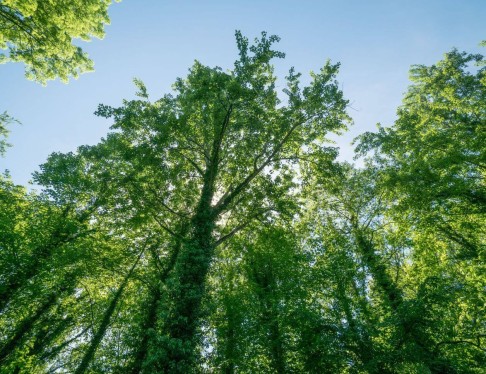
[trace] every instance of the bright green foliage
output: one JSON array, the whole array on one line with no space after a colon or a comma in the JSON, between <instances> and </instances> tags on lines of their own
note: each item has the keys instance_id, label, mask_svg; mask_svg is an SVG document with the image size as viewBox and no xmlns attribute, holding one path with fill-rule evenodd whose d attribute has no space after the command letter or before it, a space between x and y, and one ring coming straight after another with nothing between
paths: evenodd
<instances>
[{"instance_id":1,"label":"bright green foliage","mask_svg":"<svg viewBox=\"0 0 486 374\"><path fill-rule=\"evenodd\" d=\"M163 334L150 362L153 370L177 372L186 372L195 366L195 348L197 344L201 300L205 293L205 277L213 258L213 249L257 219L270 219L275 212L286 213L296 208L291 201L298 165L313 162L329 162L336 154L324 145L326 132L344 129L347 117L344 111L347 104L334 79L338 66L327 63L318 74L313 74L311 84L303 89L299 88L298 75L291 71L287 80L288 105L282 105L276 91L271 60L276 57L282 58L283 54L271 48L279 38L265 34L250 47L248 40L237 33L240 56L233 71L224 72L219 68L209 68L196 62L185 79L178 79L174 86L175 93L152 103L148 100L145 88L138 82L140 100L131 101L116 109L100 106L97 114L115 117L115 132L91 152L103 152L109 178L123 176L120 187L129 193L131 206L124 203L139 224L157 226L177 238L177 228L182 222L188 229L175 264L169 290L170 301L162 320Z\"/></svg>"},{"instance_id":2,"label":"bright green foliage","mask_svg":"<svg viewBox=\"0 0 486 374\"><path fill-rule=\"evenodd\" d=\"M43 195L27 194L24 188L14 185L7 176L2 176L0 188L0 288L0 373L17 373L46 372L48 365L66 367L71 372L76 368L66 361L66 357L76 356L71 350L70 344L76 339L90 339L90 328L95 329L93 317L104 314L103 305L110 302L109 290L117 287L119 275L124 273L131 264L133 256L138 250L136 245L125 235L121 240L115 229L95 218L93 206L79 201L64 199L62 206ZM67 176L66 163L61 168L46 170L44 176L53 180L61 175L61 169ZM102 280L104 289L95 286Z\"/></svg>"},{"instance_id":3,"label":"bright green foliage","mask_svg":"<svg viewBox=\"0 0 486 374\"><path fill-rule=\"evenodd\" d=\"M114 131L97 146L79 148L78 154L53 154L35 178L57 204L73 206L103 233L109 233L115 243L106 245L118 247L117 240L123 238L134 248L141 248L142 243L150 243L142 256L136 272L143 283L119 281L111 299L102 296L103 284L91 283L105 271L97 269L86 275L90 294L95 294L93 304L103 306L95 313L101 321L88 337L84 332L71 343L73 353L55 358L62 360L69 356L69 367L71 371L104 370L106 357L113 357L114 341L124 342L126 356L115 361L124 371L171 372L190 372L199 367L200 328L203 321L202 301L206 294L206 276L215 257L215 249L259 220L271 222L281 215L291 217L298 208L297 201L299 170L308 170L311 163L320 163L326 168L336 155L336 150L325 145L327 132L344 130L348 118L345 112L346 104L335 78L339 66L326 63L319 73L312 74L310 86L299 88L299 76L291 69L285 91L288 103L284 105L278 97L271 59L284 56L271 48L278 38L264 34L251 46L246 38L236 33L240 56L233 71L224 72L219 68L210 68L196 62L185 79L178 79L174 86L175 93L151 103L142 82L137 81L139 100L127 101L121 108L99 107L98 114L115 118ZM131 251L110 261L115 266L127 269L129 259L134 260ZM113 311L120 305L136 305L134 314L124 310L115 323ZM280 369L283 361L275 358L275 350L272 360ZM117 326L120 339L113 339ZM87 326L83 315L79 326ZM141 305L135 301L144 294Z\"/></svg>"},{"instance_id":4,"label":"bright green foliage","mask_svg":"<svg viewBox=\"0 0 486 374\"><path fill-rule=\"evenodd\" d=\"M417 295L415 299L405 301L409 308L404 320L419 326L414 335L418 339L423 339L422 345L437 356L427 364L431 372L479 372L485 361L484 348L485 326L477 321L484 321L484 267L486 234L485 229L485 212L486 193L484 181L486 164L485 154L486 92L485 68L476 68L472 63L482 64L483 56L460 53L454 50L446 55L444 60L431 67L417 66L412 69L412 84L398 112L398 119L393 127L380 130L378 134L365 134L361 136L360 151L375 150L374 163L379 170L377 178L388 202L387 215L402 232L408 243L404 250L408 258L402 266L406 271L402 284L414 287L405 293ZM417 355L416 349L410 349L409 355ZM431 353L423 356L432 359Z\"/></svg>"},{"instance_id":5,"label":"bright green foliage","mask_svg":"<svg viewBox=\"0 0 486 374\"><path fill-rule=\"evenodd\" d=\"M9 116L7 112L5 112L0 114L0 157L4 156L6 150L10 145L6 140L10 131L7 129L7 125L18 122L10 116Z\"/></svg>"},{"instance_id":6,"label":"bright green foliage","mask_svg":"<svg viewBox=\"0 0 486 374\"><path fill-rule=\"evenodd\" d=\"M381 128L378 134L365 134L361 136L361 143L358 149L364 151L373 148L378 151L387 170L386 175L389 182L388 189L398 189L402 192L397 203L405 210L413 206L414 214L427 225L435 227L461 247L460 256L475 257L479 256L479 234L482 225L478 218L485 213L486 199L486 187L484 182L486 163L486 68L477 68L470 66L473 62L480 63L483 57L477 55L470 55L453 51L446 55L444 60L431 67L415 66L411 71L411 78L414 83L410 88L398 113L398 120L392 128L386 129Z\"/></svg>"},{"instance_id":7,"label":"bright green foliage","mask_svg":"<svg viewBox=\"0 0 486 374\"><path fill-rule=\"evenodd\" d=\"M73 45L73 39L77 38L88 41L93 37L104 38L104 25L109 24L108 9L113 0L81 0L71 1L57 0L53 1L37 0L2 0L0 4L0 49L7 49L9 53L0 55L0 63L11 62L23 62L26 67L26 77L43 84L58 77L66 83L70 77L78 77L81 72L93 71L93 63L79 46Z\"/></svg>"},{"instance_id":8,"label":"bright green foliage","mask_svg":"<svg viewBox=\"0 0 486 374\"><path fill-rule=\"evenodd\" d=\"M314 190L315 207L310 212L310 219L320 218L314 229L311 225L306 225L316 238L310 242L313 246L327 248L328 265L340 258L349 262L340 262L341 270L350 269L346 283L344 278L332 284L339 289L335 296L347 322L345 337L350 338L349 354L355 354L355 367L368 372L405 372L414 368L420 372L440 373L445 372L478 372L485 358L481 356L481 343L484 327L474 322L484 318L479 305L485 302L480 289L482 284L477 263L464 262L448 257L446 249L452 243L444 242L437 234L418 227L410 220L411 210L404 217L403 210L395 210L396 191L387 191L380 174L385 171L370 167L359 172L345 165L340 178L332 178ZM338 270L331 270L328 274L337 275ZM464 302L457 305L458 299Z\"/></svg>"},{"instance_id":9,"label":"bright green foliage","mask_svg":"<svg viewBox=\"0 0 486 374\"><path fill-rule=\"evenodd\" d=\"M0 373L339 373L480 374L486 366L485 284L485 196L484 175L485 73L482 57L453 51L435 66L412 68L412 83L393 127L361 135L358 151L375 153L361 169L335 162L337 150L326 145L326 134L343 130L349 120L343 95L335 78L339 66L327 62L319 73L312 73L309 86L300 88L299 76L292 68L280 93L271 61L285 56L272 48L279 38L264 34L252 44L239 33L235 34L240 54L231 71L208 67L196 61L185 78L175 81L174 92L152 102L143 83L135 79L139 97L116 108L100 105L96 114L115 119L111 132L95 146L81 146L76 153L53 153L33 179L45 189L37 195L11 183L7 175L0 178Z\"/></svg>"}]
</instances>

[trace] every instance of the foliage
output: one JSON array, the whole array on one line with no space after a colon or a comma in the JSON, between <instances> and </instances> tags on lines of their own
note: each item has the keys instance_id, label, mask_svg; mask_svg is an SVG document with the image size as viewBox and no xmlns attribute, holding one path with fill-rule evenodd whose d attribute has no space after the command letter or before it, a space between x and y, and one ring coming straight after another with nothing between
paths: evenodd
<instances>
[{"instance_id":1,"label":"foliage","mask_svg":"<svg viewBox=\"0 0 486 374\"><path fill-rule=\"evenodd\" d=\"M484 249L485 238L484 177L485 70L482 56L451 51L437 65L412 67L412 82L393 126L359 136L358 155L371 154L362 168L336 162L337 150L327 145L326 134L344 130L349 120L343 95L335 78L340 65L328 63L302 88L299 75L291 68L283 92L279 92L271 61L285 56L273 47L279 38L264 34L252 44L238 32L236 38L240 54L232 70L207 67L196 61L185 78L176 80L173 93L152 102L143 83L135 79L139 97L116 108L100 105L96 114L114 119L112 131L96 145L79 147L76 153L52 153L33 179L44 188L41 193L28 192L4 174L0 179L0 373L182 373L205 372L244 373L482 373L486 364Z\"/></svg>"},{"instance_id":2,"label":"foliage","mask_svg":"<svg viewBox=\"0 0 486 374\"><path fill-rule=\"evenodd\" d=\"M112 1L108 0L71 1L68 3L62 0L50 1L33 0L29 1L19 0L3 0L0 4L0 48L9 50L7 54L0 55L0 63L11 62L23 62L26 67L26 77L43 84L58 77L66 83L70 77L77 77L81 73L93 70L93 63L82 49L73 43L73 39L79 38L88 42L92 37L103 38L104 34L104 26L109 23L108 8Z\"/></svg>"},{"instance_id":3,"label":"foliage","mask_svg":"<svg viewBox=\"0 0 486 374\"><path fill-rule=\"evenodd\" d=\"M8 136L9 132L7 125L11 124L12 123L18 123L18 121L13 118L6 112L0 114L0 157L4 156L7 148L12 145L10 145L6 140Z\"/></svg>"}]
</instances>

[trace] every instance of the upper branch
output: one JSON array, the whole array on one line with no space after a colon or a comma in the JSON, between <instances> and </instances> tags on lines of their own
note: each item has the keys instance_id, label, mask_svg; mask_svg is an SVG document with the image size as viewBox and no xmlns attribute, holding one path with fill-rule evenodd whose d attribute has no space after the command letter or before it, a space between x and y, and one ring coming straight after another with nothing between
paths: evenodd
<instances>
[{"instance_id":1,"label":"upper branch","mask_svg":"<svg viewBox=\"0 0 486 374\"><path fill-rule=\"evenodd\" d=\"M213 210L213 214L216 216L223 212L229 205L251 182L255 178L261 173L264 168L274 161L275 156L280 152L282 148L289 139L292 134L296 128L303 124L304 121L298 121L292 126L282 139L275 147L271 153L267 156L260 166L254 165L253 171L238 185L231 191L227 191L214 207ZM258 154L257 159L264 157L264 154Z\"/></svg>"}]
</instances>

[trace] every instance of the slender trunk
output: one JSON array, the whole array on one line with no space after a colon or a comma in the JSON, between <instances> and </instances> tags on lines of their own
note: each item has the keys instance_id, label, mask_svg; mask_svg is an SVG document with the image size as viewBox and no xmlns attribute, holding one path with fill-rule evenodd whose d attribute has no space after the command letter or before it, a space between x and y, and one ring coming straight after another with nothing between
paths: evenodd
<instances>
[{"instance_id":1,"label":"slender trunk","mask_svg":"<svg viewBox=\"0 0 486 374\"><path fill-rule=\"evenodd\" d=\"M226 374L232 374L235 372L235 368L236 340L235 327L233 323L231 315L227 315L228 323L226 334L226 342L224 353L225 351L225 360L222 372L223 371Z\"/></svg>"},{"instance_id":2,"label":"slender trunk","mask_svg":"<svg viewBox=\"0 0 486 374\"><path fill-rule=\"evenodd\" d=\"M385 267L378 255L375 254L375 250L372 242L368 240L358 228L354 224L354 235L363 259L366 265L369 269L378 287L384 295L390 307L398 321L398 325L401 330L402 337L396 347L398 349L406 342L412 342L417 348L417 356L429 369L431 373L442 373L441 369L436 369L434 362L443 362L442 368L448 368L447 364L437 354L432 351L424 341L424 336L417 335L415 324L410 322L403 314L402 308L403 304L403 294L387 272Z\"/></svg>"},{"instance_id":3,"label":"slender trunk","mask_svg":"<svg viewBox=\"0 0 486 374\"><path fill-rule=\"evenodd\" d=\"M272 311L271 316L271 320L269 325L270 339L272 360L273 366L276 373L282 374L287 372L286 367L282 337L279 324L278 318L278 314L276 311Z\"/></svg>"},{"instance_id":4,"label":"slender trunk","mask_svg":"<svg viewBox=\"0 0 486 374\"><path fill-rule=\"evenodd\" d=\"M73 235L65 232L63 226L71 207L66 207L62 215L61 223L50 235L48 242L42 245L37 247L32 251L33 255L30 262L24 267L20 269L9 277L0 291L0 313L6 308L11 300L19 290L40 272L44 263L49 260L56 249L65 244L71 243L90 232L89 230ZM83 215L79 223L82 223L87 220L88 216Z\"/></svg>"},{"instance_id":5,"label":"slender trunk","mask_svg":"<svg viewBox=\"0 0 486 374\"><path fill-rule=\"evenodd\" d=\"M379 289L384 295L387 302L393 311L397 313L399 306L403 303L402 293L388 273L385 266L381 261L379 257L375 254L375 250L373 244L367 239L356 226L354 229L354 235L358 248L360 251L365 264L369 269Z\"/></svg>"},{"instance_id":6,"label":"slender trunk","mask_svg":"<svg viewBox=\"0 0 486 374\"><path fill-rule=\"evenodd\" d=\"M478 254L480 253L480 248L472 242L465 236L464 236L459 232L453 229L450 225L446 224L440 224L436 226L440 232L444 234L448 239L454 242L460 246L463 250L456 256L460 259L474 259L478 258Z\"/></svg>"},{"instance_id":7,"label":"slender trunk","mask_svg":"<svg viewBox=\"0 0 486 374\"><path fill-rule=\"evenodd\" d=\"M40 355L39 359L41 362L45 362L53 358L59 354L62 350L68 346L74 341L81 337L82 336L87 332L89 328L87 327L71 338L58 345L54 347L50 350L49 351L45 351Z\"/></svg>"},{"instance_id":8,"label":"slender trunk","mask_svg":"<svg viewBox=\"0 0 486 374\"><path fill-rule=\"evenodd\" d=\"M345 315L351 335L350 350L354 352L359 358L363 365L366 367L368 363L372 361L373 357L373 345L368 333L366 330L360 331L352 312L350 304L350 300L346 294L345 284L345 280L341 280L337 282L339 300ZM360 295L356 296L360 298Z\"/></svg>"},{"instance_id":9,"label":"slender trunk","mask_svg":"<svg viewBox=\"0 0 486 374\"><path fill-rule=\"evenodd\" d=\"M82 360L75 372L75 374L80 374L85 373L89 366L95 354L98 347L106 333L112 316L127 284L133 273L143 253L143 250L139 255L118 289L105 312L99 327L92 340L87 350L84 355Z\"/></svg>"},{"instance_id":10,"label":"slender trunk","mask_svg":"<svg viewBox=\"0 0 486 374\"><path fill-rule=\"evenodd\" d=\"M270 360L272 364L274 372L279 373L286 373L286 368L285 355L281 330L279 321L280 317L278 309L278 297L276 294L276 279L271 266L267 267L261 265L258 259L254 259L250 261L251 265L251 269L249 275L250 279L257 285L257 293L260 303L261 325L266 328L266 332L268 339Z\"/></svg>"},{"instance_id":11,"label":"slender trunk","mask_svg":"<svg viewBox=\"0 0 486 374\"><path fill-rule=\"evenodd\" d=\"M233 374L235 371L237 360L237 327L240 322L240 320L237 309L241 307L234 293L234 273L231 268L226 281L227 287L223 287L223 298L222 302L224 306L224 319L226 322L226 327L224 337L222 340L218 339L218 343L222 347L217 349L224 352L224 359L222 367L222 372L226 374Z\"/></svg>"},{"instance_id":12,"label":"slender trunk","mask_svg":"<svg viewBox=\"0 0 486 374\"><path fill-rule=\"evenodd\" d=\"M39 307L33 314L23 319L17 328L13 335L5 344L0 350L0 365L7 357L11 353L18 347L22 345L22 342L25 336L29 334L36 323L56 302L58 297L56 292L52 292L48 297Z\"/></svg>"},{"instance_id":13,"label":"slender trunk","mask_svg":"<svg viewBox=\"0 0 486 374\"><path fill-rule=\"evenodd\" d=\"M49 329L49 326L47 325L43 328L39 330L34 339L34 343L31 347L27 347L26 356L37 356L69 327L74 321L72 317L68 317L57 324L53 329ZM13 373L19 373L22 368L18 363L15 368Z\"/></svg>"}]
</instances>

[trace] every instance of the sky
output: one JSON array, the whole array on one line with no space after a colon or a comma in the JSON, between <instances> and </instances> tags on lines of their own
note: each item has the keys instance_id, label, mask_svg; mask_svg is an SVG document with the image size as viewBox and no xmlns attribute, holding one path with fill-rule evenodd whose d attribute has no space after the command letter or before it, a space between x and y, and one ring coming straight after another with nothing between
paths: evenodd
<instances>
[{"instance_id":1,"label":"sky","mask_svg":"<svg viewBox=\"0 0 486 374\"><path fill-rule=\"evenodd\" d=\"M111 24L107 26L105 39L78 43L95 62L95 72L82 75L68 84L52 81L45 87L25 79L23 64L13 63L0 65L0 113L6 111L22 123L12 126L8 141L13 145L0 160L0 172L8 169L15 183L27 186L33 172L54 152L69 152L84 144L95 144L109 132L111 121L93 115L99 103L120 107L123 99L132 99L135 92L133 77L143 80L153 101L170 91L177 77L184 77L195 59L206 65L231 69L238 55L234 35L236 29L251 39L259 36L262 30L282 37L277 49L286 53L286 58L276 62L276 73L282 79L292 66L306 78L311 70L318 71L328 59L341 64L338 80L346 98L350 101L348 111L355 123L346 134L334 138L341 150L340 159L352 161L353 153L352 138L366 131L375 131L377 122L387 126L393 123L396 111L408 86L408 71L412 64L430 65L440 60L452 47L469 52L486 54L486 49L478 46L479 42L486 39L486 0L313 0L225 0L181 0L175 1L151 0L124 0L110 7ZM282 89L285 83L281 79L276 85Z\"/></svg>"}]
</instances>

